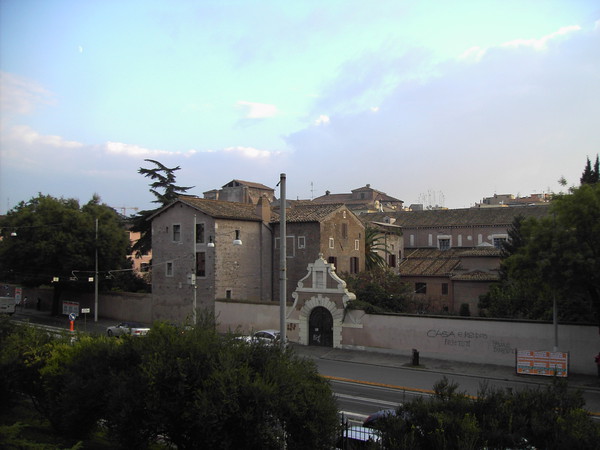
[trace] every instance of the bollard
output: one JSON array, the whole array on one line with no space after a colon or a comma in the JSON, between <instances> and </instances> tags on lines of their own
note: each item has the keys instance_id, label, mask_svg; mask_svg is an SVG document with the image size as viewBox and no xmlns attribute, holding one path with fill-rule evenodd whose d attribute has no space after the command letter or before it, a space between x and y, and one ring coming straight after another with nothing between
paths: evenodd
<instances>
[{"instance_id":1,"label":"bollard","mask_svg":"<svg viewBox=\"0 0 600 450\"><path fill-rule=\"evenodd\" d=\"M418 366L419 364L419 353L417 349L412 349L412 365L414 366Z\"/></svg>"}]
</instances>

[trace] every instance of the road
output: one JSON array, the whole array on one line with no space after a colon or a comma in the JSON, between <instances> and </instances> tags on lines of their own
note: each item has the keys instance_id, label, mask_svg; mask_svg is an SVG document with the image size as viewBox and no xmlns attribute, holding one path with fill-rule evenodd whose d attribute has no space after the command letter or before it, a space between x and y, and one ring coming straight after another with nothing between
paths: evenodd
<instances>
[{"instance_id":1,"label":"road","mask_svg":"<svg viewBox=\"0 0 600 450\"><path fill-rule=\"evenodd\" d=\"M337 395L340 411L357 420L363 419L369 414L381 409L394 408L400 403L408 401L418 396L429 395L432 391L434 384L446 375L449 381L459 385L459 391L475 397L486 382L489 387L518 389L544 387L548 384L546 379L538 382L532 379L520 380L490 378L460 374L443 374L438 372L394 367L375 366L367 364L318 358L315 360L320 374L331 380L333 390ZM600 389L585 389L583 393L587 410L600 416Z\"/></svg>"}]
</instances>

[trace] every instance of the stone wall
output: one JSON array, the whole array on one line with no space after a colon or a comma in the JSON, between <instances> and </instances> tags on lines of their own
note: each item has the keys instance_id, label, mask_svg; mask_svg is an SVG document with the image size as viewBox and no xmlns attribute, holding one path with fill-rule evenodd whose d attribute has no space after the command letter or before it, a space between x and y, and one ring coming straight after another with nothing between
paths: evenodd
<instances>
[{"instance_id":1,"label":"stone wall","mask_svg":"<svg viewBox=\"0 0 600 450\"><path fill-rule=\"evenodd\" d=\"M552 351L554 344L554 326L549 323L471 318L401 315L383 315L367 314L359 310L347 311L342 328L341 348L358 349L409 356L416 348L425 364L428 358L510 366L515 367L515 349ZM277 303L254 304L217 301L215 305L220 331L237 330L243 332L265 328L279 328L279 307ZM597 373L594 357L600 348L597 325L558 325L558 351L570 352L570 372L593 375ZM291 329L288 338L293 341L299 337Z\"/></svg>"}]
</instances>

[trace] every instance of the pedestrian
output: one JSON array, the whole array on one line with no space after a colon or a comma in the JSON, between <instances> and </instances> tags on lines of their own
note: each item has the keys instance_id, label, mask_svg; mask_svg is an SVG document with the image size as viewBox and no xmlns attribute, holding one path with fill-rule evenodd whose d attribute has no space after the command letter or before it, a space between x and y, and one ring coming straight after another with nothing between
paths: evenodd
<instances>
[{"instance_id":1,"label":"pedestrian","mask_svg":"<svg viewBox=\"0 0 600 450\"><path fill-rule=\"evenodd\" d=\"M23 306L26 310L28 307L28 298L26 295L23 300Z\"/></svg>"},{"instance_id":2,"label":"pedestrian","mask_svg":"<svg viewBox=\"0 0 600 450\"><path fill-rule=\"evenodd\" d=\"M598 373L598 377L600 377L600 351L595 357L595 362L597 366Z\"/></svg>"}]
</instances>

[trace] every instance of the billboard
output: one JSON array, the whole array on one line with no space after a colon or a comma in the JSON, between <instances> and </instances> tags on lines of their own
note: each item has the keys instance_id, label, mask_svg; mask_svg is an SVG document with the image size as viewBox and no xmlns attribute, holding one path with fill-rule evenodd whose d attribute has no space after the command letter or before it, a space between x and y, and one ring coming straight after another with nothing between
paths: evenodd
<instances>
[{"instance_id":1,"label":"billboard","mask_svg":"<svg viewBox=\"0 0 600 450\"><path fill-rule=\"evenodd\" d=\"M517 374L550 376L564 377L568 377L568 352L540 351L520 350L516 349L516 370Z\"/></svg>"}]
</instances>

